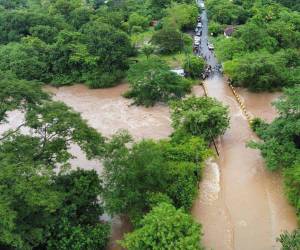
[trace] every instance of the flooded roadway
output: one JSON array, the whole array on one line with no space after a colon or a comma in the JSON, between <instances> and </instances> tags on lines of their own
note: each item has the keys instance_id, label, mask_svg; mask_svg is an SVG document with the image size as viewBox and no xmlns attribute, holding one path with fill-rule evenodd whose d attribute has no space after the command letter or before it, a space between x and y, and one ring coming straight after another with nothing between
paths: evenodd
<instances>
[{"instance_id":1,"label":"flooded roadway","mask_svg":"<svg viewBox=\"0 0 300 250\"><path fill-rule=\"evenodd\" d=\"M205 171L204 179L200 185L199 196L194 205L192 212L193 216L204 226L204 244L208 249L223 250L266 250L279 249L276 239L283 230L291 230L297 228L295 211L287 202L282 188L281 177L277 174L268 172L265 168L263 160L258 151L246 147L247 140L258 139L249 127L248 123L223 77L219 75L215 75L205 81L209 96L214 97L229 106L231 119L230 127L218 142L218 148L220 152L220 158L215 162L209 162ZM271 121L276 114L270 103L278 97L279 93L269 94L252 94L244 90L239 92L251 113Z\"/></svg>"},{"instance_id":2,"label":"flooded roadway","mask_svg":"<svg viewBox=\"0 0 300 250\"><path fill-rule=\"evenodd\" d=\"M231 120L229 130L218 140L218 148L220 152L220 158L215 162L208 162L203 181L200 186L199 195L192 210L193 216L203 225L204 235L204 244L206 248L218 250L271 250L281 248L275 240L284 229L291 231L297 227L295 211L287 202L282 187L282 179L278 174L268 172L265 168L263 160L258 151L246 147L247 140L259 140L251 129L225 79L218 73L214 73L205 82L209 97L214 97L229 107ZM277 115L270 103L279 97L280 93L250 93L242 88L238 92L250 114L263 118L270 122ZM204 56L213 69L217 62L213 53L208 48L208 23L206 11L201 14L203 27L201 46L198 54Z\"/></svg>"}]
</instances>

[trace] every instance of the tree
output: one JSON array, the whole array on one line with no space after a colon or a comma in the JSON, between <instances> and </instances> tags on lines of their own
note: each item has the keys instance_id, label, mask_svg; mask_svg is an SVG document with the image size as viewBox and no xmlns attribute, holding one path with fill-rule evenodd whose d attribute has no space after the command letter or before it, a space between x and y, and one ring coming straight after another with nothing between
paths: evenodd
<instances>
[{"instance_id":1,"label":"tree","mask_svg":"<svg viewBox=\"0 0 300 250\"><path fill-rule=\"evenodd\" d=\"M175 101L171 103L171 111L172 125L174 129L181 130L181 129L187 133L190 134L203 137L206 141L211 142L213 138L224 134L229 125L229 121L228 108L223 106L220 102L212 98L208 97L190 97L186 99L181 101Z\"/></svg>"},{"instance_id":2,"label":"tree","mask_svg":"<svg viewBox=\"0 0 300 250\"><path fill-rule=\"evenodd\" d=\"M191 207L192 203L197 193L197 182L200 180L204 161L211 155L211 151L207 148L207 144L201 138L193 137L184 137L179 141L173 140L167 140L156 142L149 140L143 140L137 143L132 143L132 139L126 134L122 133L113 137L107 148L107 154L104 162L103 185L103 197L107 211L111 214L127 214L136 223L142 216L146 212L150 209L149 204L152 198L158 194L168 197L174 204L178 208L182 207L188 211ZM118 188L122 185L122 189Z\"/></svg>"},{"instance_id":3,"label":"tree","mask_svg":"<svg viewBox=\"0 0 300 250\"><path fill-rule=\"evenodd\" d=\"M131 29L133 28L131 27L137 26L142 27L140 28L145 29L148 25L149 27L149 23L148 18L138 14L139 13L132 13L129 17L128 22Z\"/></svg>"},{"instance_id":4,"label":"tree","mask_svg":"<svg viewBox=\"0 0 300 250\"><path fill-rule=\"evenodd\" d=\"M300 110L299 109L300 105L299 104L300 86L289 89L285 89L282 98L280 99L274 104L279 113L279 117L275 118L272 123L267 126L265 124L260 128L255 129L263 141L261 142L252 142L249 146L259 149L266 162L267 167L271 170L289 168L298 162L300 162L299 145L297 139L300 134L299 119Z\"/></svg>"},{"instance_id":5,"label":"tree","mask_svg":"<svg viewBox=\"0 0 300 250\"><path fill-rule=\"evenodd\" d=\"M182 50L184 45L183 36L176 28L171 27L167 27L162 29L155 32L151 40L151 41L154 45L158 46L161 52L161 53L168 54L176 52Z\"/></svg>"},{"instance_id":6,"label":"tree","mask_svg":"<svg viewBox=\"0 0 300 250\"><path fill-rule=\"evenodd\" d=\"M128 72L128 79L130 86L129 92L127 92L126 97L130 97L134 99L135 103L139 105L151 106L155 104L156 102L161 101L165 102L171 99L175 99L179 98L183 96L190 91L191 85L189 81L177 75L173 72L171 72L169 67L165 63L158 59L153 57L147 60L141 61L136 64L132 65Z\"/></svg>"},{"instance_id":7,"label":"tree","mask_svg":"<svg viewBox=\"0 0 300 250\"><path fill-rule=\"evenodd\" d=\"M212 36L218 36L218 35L223 33L224 31L224 26L217 22L211 21L209 24L209 33L212 34L214 35Z\"/></svg>"},{"instance_id":8,"label":"tree","mask_svg":"<svg viewBox=\"0 0 300 250\"><path fill-rule=\"evenodd\" d=\"M286 192L288 198L291 204L296 208L296 212L299 219L300 219L300 165L299 163L295 163L294 165L284 170L284 180Z\"/></svg>"},{"instance_id":9,"label":"tree","mask_svg":"<svg viewBox=\"0 0 300 250\"><path fill-rule=\"evenodd\" d=\"M286 86L286 87L295 85L295 80L299 78L299 73L298 64L296 67L291 65L287 59L285 53L279 52L272 54L268 52L264 51L258 51L256 52L244 54L242 58L241 56L230 61L225 62L224 67L224 71L229 77L233 85L246 87L253 91L264 91L268 90L277 89Z\"/></svg>"},{"instance_id":10,"label":"tree","mask_svg":"<svg viewBox=\"0 0 300 250\"><path fill-rule=\"evenodd\" d=\"M117 80L121 79L125 70L127 70L128 64L128 58L132 50L129 40L128 36L123 32L107 24L99 23L96 21L91 22L82 27L82 33L85 35L84 42L87 46L89 54L97 58L94 67L90 67L88 71L85 72L83 77L89 86L96 88L97 87L106 87L114 85Z\"/></svg>"},{"instance_id":11,"label":"tree","mask_svg":"<svg viewBox=\"0 0 300 250\"><path fill-rule=\"evenodd\" d=\"M109 233L107 225L98 223L99 218L103 212L102 206L97 199L101 192L101 183L96 172L81 170L68 172L69 161L73 156L68 150L71 144L77 143L89 158L103 155L104 143L104 138L86 124L79 115L63 104L49 100L48 95L43 93L39 84L17 79L14 75L7 73L0 81L1 88L0 92L1 100L0 107L1 113L0 122L6 122L7 111L19 110L23 111L25 116L24 121L14 130L5 131L0 138L0 233L0 247L12 249L43 249L47 246L51 249L64 249L71 248L75 249L88 248L104 249ZM20 127L25 127L30 131L25 134L20 132Z\"/></svg>"},{"instance_id":12,"label":"tree","mask_svg":"<svg viewBox=\"0 0 300 250\"><path fill-rule=\"evenodd\" d=\"M184 65L183 67L185 72L192 78L199 78L203 72L205 67L205 62L203 58L196 56L187 56L185 60Z\"/></svg>"},{"instance_id":13,"label":"tree","mask_svg":"<svg viewBox=\"0 0 300 250\"><path fill-rule=\"evenodd\" d=\"M155 47L151 45L146 45L142 48L142 51L146 56L148 60L151 54L152 55L154 53L155 49Z\"/></svg>"},{"instance_id":14,"label":"tree","mask_svg":"<svg viewBox=\"0 0 300 250\"><path fill-rule=\"evenodd\" d=\"M125 145L132 141L128 134L121 134L118 136L113 137L111 144L111 151L104 162L103 185L104 185L103 196L107 211L112 214L120 214L124 213L130 215L131 218L138 217L147 209L145 202L145 195L149 192L158 192L166 190L166 179L167 169L163 167L164 165L164 160L159 147L156 143L150 140L144 140L139 143L134 144L132 148L129 148ZM122 189L118 188L122 185Z\"/></svg>"},{"instance_id":15,"label":"tree","mask_svg":"<svg viewBox=\"0 0 300 250\"><path fill-rule=\"evenodd\" d=\"M48 249L105 249L108 240L109 232L109 226L99 222L99 218L103 213L102 205L98 199L98 197L102 190L101 183L98 175L94 170L90 171L76 169L78 170L65 174L60 174L54 177L55 179L55 189L64 195L63 205L57 211L55 217L55 223L51 226L51 230L49 239L47 242Z\"/></svg>"},{"instance_id":16,"label":"tree","mask_svg":"<svg viewBox=\"0 0 300 250\"><path fill-rule=\"evenodd\" d=\"M163 18L163 24L164 28L168 28L172 27L176 28L180 30L184 30L193 29L197 20L198 15L199 11L196 5L191 3L187 4L188 3L177 3L172 5L167 9L165 18Z\"/></svg>"},{"instance_id":17,"label":"tree","mask_svg":"<svg viewBox=\"0 0 300 250\"><path fill-rule=\"evenodd\" d=\"M172 205L165 203L161 203L152 209L142 220L140 224L140 227L131 233L127 234L121 244L124 247L130 250L151 249L199 249L203 249L200 244L201 234L201 226L195 222L193 220L190 215L186 214L181 209L177 210Z\"/></svg>"},{"instance_id":18,"label":"tree","mask_svg":"<svg viewBox=\"0 0 300 250\"><path fill-rule=\"evenodd\" d=\"M1 100L0 111L0 123L5 122L5 118L7 118L7 112L12 111L17 109L23 111L29 110L32 106L41 104L42 100L48 99L48 95L41 90L41 85L35 82L30 82L25 80L21 80L17 79L15 75L10 72L6 72L0 71L0 90L1 88L0 95Z\"/></svg>"}]
</instances>

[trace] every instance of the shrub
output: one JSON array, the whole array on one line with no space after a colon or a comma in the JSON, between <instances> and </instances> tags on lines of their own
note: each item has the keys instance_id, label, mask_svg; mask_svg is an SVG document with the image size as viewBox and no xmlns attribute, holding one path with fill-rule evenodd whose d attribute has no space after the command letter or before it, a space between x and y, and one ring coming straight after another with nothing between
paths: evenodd
<instances>
[{"instance_id":1,"label":"shrub","mask_svg":"<svg viewBox=\"0 0 300 250\"><path fill-rule=\"evenodd\" d=\"M164 28L155 32L151 40L153 44L158 46L162 54L163 53L168 54L176 52L182 50L184 45L183 37L182 33L177 30L177 29L170 27L166 28Z\"/></svg>"},{"instance_id":2,"label":"shrub","mask_svg":"<svg viewBox=\"0 0 300 250\"><path fill-rule=\"evenodd\" d=\"M190 91L191 85L189 81L178 75L170 71L169 67L165 63L158 59L153 57L133 65L128 72L128 78L130 86L130 90L126 93L125 97L129 97L134 99L136 105L140 105L151 106L160 101L165 102L171 99L177 99L182 97Z\"/></svg>"},{"instance_id":3,"label":"shrub","mask_svg":"<svg viewBox=\"0 0 300 250\"><path fill-rule=\"evenodd\" d=\"M202 57L194 56L187 56L185 60L184 65L183 67L185 72L192 78L199 78L202 73L203 73L205 66L205 62L203 58Z\"/></svg>"},{"instance_id":4,"label":"shrub","mask_svg":"<svg viewBox=\"0 0 300 250\"><path fill-rule=\"evenodd\" d=\"M130 250L153 249L189 249L198 250L203 249L200 244L201 235L201 226L193 221L192 217L181 210L176 210L176 208L167 203L161 203L155 207L141 220L140 227L131 233L127 234L124 239L120 242L122 246Z\"/></svg>"},{"instance_id":5,"label":"shrub","mask_svg":"<svg viewBox=\"0 0 300 250\"><path fill-rule=\"evenodd\" d=\"M174 129L181 129L192 135L202 136L206 141L210 142L214 138L220 135L224 134L229 125L229 120L228 107L224 107L220 102L215 99L208 97L190 97L182 101L175 101L171 103L171 111L172 125Z\"/></svg>"}]
</instances>

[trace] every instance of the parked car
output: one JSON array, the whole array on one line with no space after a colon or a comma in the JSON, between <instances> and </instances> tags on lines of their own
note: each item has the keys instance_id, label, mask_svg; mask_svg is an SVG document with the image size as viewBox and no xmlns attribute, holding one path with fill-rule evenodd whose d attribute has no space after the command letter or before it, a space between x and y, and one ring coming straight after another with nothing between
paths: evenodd
<instances>
[{"instance_id":1,"label":"parked car","mask_svg":"<svg viewBox=\"0 0 300 250\"><path fill-rule=\"evenodd\" d=\"M200 22L196 25L198 26L196 27L201 29L202 27L202 23Z\"/></svg>"},{"instance_id":2,"label":"parked car","mask_svg":"<svg viewBox=\"0 0 300 250\"><path fill-rule=\"evenodd\" d=\"M213 44L208 44L208 49L210 50L214 50L214 48Z\"/></svg>"},{"instance_id":3,"label":"parked car","mask_svg":"<svg viewBox=\"0 0 300 250\"><path fill-rule=\"evenodd\" d=\"M204 3L200 3L199 5L202 10L206 9L205 8L205 7Z\"/></svg>"}]
</instances>

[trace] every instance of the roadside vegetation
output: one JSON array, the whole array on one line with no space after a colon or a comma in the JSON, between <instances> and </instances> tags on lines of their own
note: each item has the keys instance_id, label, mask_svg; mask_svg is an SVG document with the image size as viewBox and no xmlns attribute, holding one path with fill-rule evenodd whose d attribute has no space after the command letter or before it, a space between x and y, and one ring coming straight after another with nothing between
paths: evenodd
<instances>
[{"instance_id":1,"label":"roadside vegetation","mask_svg":"<svg viewBox=\"0 0 300 250\"><path fill-rule=\"evenodd\" d=\"M234 86L240 86L245 87L252 91L267 91L279 89L283 87L291 87L298 83L300 79L300 63L299 59L300 33L300 13L285 7L273 1L251 1L207 0L208 15L211 21L209 29L212 34L217 37L215 40L216 54L219 60L223 63L224 71ZM227 27L234 30L227 38L223 34Z\"/></svg>"},{"instance_id":2,"label":"roadside vegetation","mask_svg":"<svg viewBox=\"0 0 300 250\"><path fill-rule=\"evenodd\" d=\"M272 171L280 171L283 175L286 195L291 204L295 207L299 222L300 224L300 97L300 87L298 84L296 87L284 90L283 96L277 101L274 104L278 112L279 116L273 120L273 122L269 124L259 118L255 118L252 123L252 129L255 131L262 141L260 142L250 142L248 146L260 150L268 168ZM284 249L297 249L300 243L299 230L292 235L287 234L280 236L280 242L284 244Z\"/></svg>"}]
</instances>

